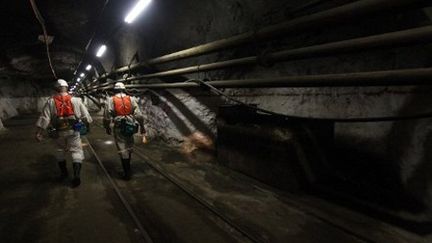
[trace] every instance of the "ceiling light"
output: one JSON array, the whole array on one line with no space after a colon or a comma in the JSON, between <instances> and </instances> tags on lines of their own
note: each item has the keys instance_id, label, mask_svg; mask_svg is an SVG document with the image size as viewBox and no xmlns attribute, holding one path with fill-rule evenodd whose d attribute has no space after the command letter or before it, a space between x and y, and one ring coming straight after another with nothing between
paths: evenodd
<instances>
[{"instance_id":1,"label":"ceiling light","mask_svg":"<svg viewBox=\"0 0 432 243\"><path fill-rule=\"evenodd\" d=\"M81 78L77 78L77 82L80 82L81 80Z\"/></svg>"},{"instance_id":2,"label":"ceiling light","mask_svg":"<svg viewBox=\"0 0 432 243\"><path fill-rule=\"evenodd\" d=\"M80 76L82 78L86 75L83 73L81 73Z\"/></svg>"},{"instance_id":3,"label":"ceiling light","mask_svg":"<svg viewBox=\"0 0 432 243\"><path fill-rule=\"evenodd\" d=\"M107 48L106 45L101 45L96 54L97 57L102 57L104 54Z\"/></svg>"},{"instance_id":4,"label":"ceiling light","mask_svg":"<svg viewBox=\"0 0 432 243\"><path fill-rule=\"evenodd\" d=\"M86 69L87 71L91 70L92 66L90 65L91 64L87 65Z\"/></svg>"},{"instance_id":5,"label":"ceiling light","mask_svg":"<svg viewBox=\"0 0 432 243\"><path fill-rule=\"evenodd\" d=\"M138 16L151 2L151 0L139 0L138 2L132 9L129 13L124 20L126 23L131 24Z\"/></svg>"}]
</instances>

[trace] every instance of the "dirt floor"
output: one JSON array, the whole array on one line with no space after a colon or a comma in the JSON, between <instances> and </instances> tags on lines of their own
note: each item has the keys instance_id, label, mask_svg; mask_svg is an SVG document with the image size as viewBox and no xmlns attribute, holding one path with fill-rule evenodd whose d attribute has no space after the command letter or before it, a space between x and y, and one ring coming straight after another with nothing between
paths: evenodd
<instances>
[{"instance_id":1,"label":"dirt floor","mask_svg":"<svg viewBox=\"0 0 432 243\"><path fill-rule=\"evenodd\" d=\"M120 180L121 163L116 153L113 139L96 126L92 126L92 132L83 140L87 159L83 165L81 186L74 189L67 183L61 183L57 180L58 174L53 145L48 139L38 144L33 138L35 117L22 117L6 122L8 130L1 133L0 138L0 242L144 242L136 225L124 207L90 149L88 142L92 145L109 173L154 242L344 242L428 242L424 238L325 201L305 195L290 195L267 187L251 179L219 166L212 156L203 153L183 154L177 150L155 142L138 146L132 162L134 172L133 179L128 182ZM193 193L200 201L187 194ZM169 179L158 172L163 171ZM180 187L172 182L180 182Z\"/></svg>"}]
</instances>

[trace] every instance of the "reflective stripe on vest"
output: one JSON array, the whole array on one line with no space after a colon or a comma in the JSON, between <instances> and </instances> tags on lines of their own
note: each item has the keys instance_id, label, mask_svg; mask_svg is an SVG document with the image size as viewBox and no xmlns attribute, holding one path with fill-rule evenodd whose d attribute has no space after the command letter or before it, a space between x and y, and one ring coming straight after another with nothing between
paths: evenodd
<instances>
[{"instance_id":1,"label":"reflective stripe on vest","mask_svg":"<svg viewBox=\"0 0 432 243\"><path fill-rule=\"evenodd\" d=\"M132 114L132 105L131 98L130 96L126 96L122 97L115 96L113 97L114 109L116 116L127 116Z\"/></svg>"},{"instance_id":2,"label":"reflective stripe on vest","mask_svg":"<svg viewBox=\"0 0 432 243\"><path fill-rule=\"evenodd\" d=\"M68 95L65 96L59 95L53 97L55 104L58 118L59 117L67 117L74 116L74 111L71 99L72 99L72 96Z\"/></svg>"}]
</instances>

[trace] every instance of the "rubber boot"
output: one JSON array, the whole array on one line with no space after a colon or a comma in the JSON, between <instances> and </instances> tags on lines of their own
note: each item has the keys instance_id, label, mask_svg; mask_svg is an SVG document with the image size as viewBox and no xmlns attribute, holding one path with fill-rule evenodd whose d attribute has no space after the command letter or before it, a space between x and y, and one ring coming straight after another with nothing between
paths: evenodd
<instances>
[{"instance_id":1,"label":"rubber boot","mask_svg":"<svg viewBox=\"0 0 432 243\"><path fill-rule=\"evenodd\" d=\"M60 181L64 181L69 175L68 176L68 171L66 165L66 161L59 161L58 164L60 171Z\"/></svg>"},{"instance_id":2,"label":"rubber boot","mask_svg":"<svg viewBox=\"0 0 432 243\"><path fill-rule=\"evenodd\" d=\"M131 178L131 170L130 159L122 159L122 166L124 171L123 178L124 180L129 181Z\"/></svg>"},{"instance_id":3,"label":"rubber boot","mask_svg":"<svg viewBox=\"0 0 432 243\"><path fill-rule=\"evenodd\" d=\"M77 163L75 162L73 163L74 177L72 181L72 187L78 187L81 183L80 177L81 165L82 167L81 163Z\"/></svg>"}]
</instances>

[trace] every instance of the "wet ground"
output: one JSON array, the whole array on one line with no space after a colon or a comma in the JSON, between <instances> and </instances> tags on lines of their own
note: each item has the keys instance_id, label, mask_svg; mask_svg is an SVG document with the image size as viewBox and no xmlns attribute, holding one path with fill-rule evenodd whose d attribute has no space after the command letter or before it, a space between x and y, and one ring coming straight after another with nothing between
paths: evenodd
<instances>
[{"instance_id":1,"label":"wet ground","mask_svg":"<svg viewBox=\"0 0 432 243\"><path fill-rule=\"evenodd\" d=\"M219 166L210 155L204 153L182 154L177 150L155 142L138 146L132 161L134 173L133 180L126 182L121 180L119 174L121 167L112 138L106 135L101 128L95 126L84 141L86 157L82 173L83 184L78 188L72 189L68 183L60 183L57 179L58 173L52 143L48 140L37 144L33 138L34 130L34 117L24 117L7 122L8 130L0 134L0 242L144 242L136 223L127 211L86 143L90 143L139 220L154 242L344 242L428 242L428 240L403 230L335 205L323 200L305 195L290 195L270 188L244 176Z\"/></svg>"}]
</instances>

